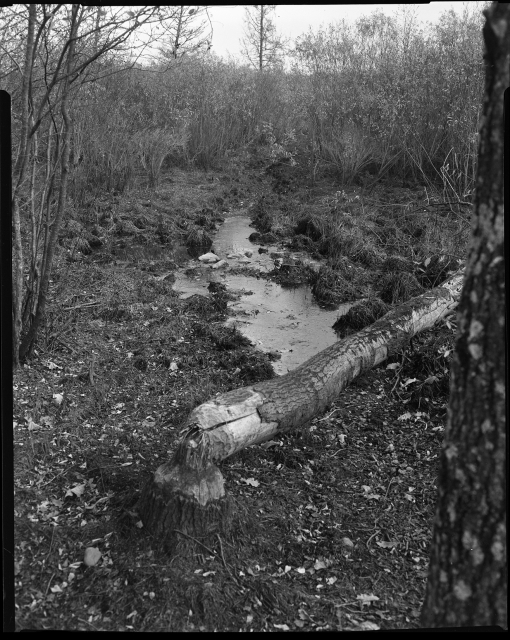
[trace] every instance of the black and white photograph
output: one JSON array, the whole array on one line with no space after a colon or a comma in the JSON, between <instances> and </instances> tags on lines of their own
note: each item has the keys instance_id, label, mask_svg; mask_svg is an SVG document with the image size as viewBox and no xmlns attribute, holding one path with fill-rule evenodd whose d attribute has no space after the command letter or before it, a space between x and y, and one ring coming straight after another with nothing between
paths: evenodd
<instances>
[{"instance_id":1,"label":"black and white photograph","mask_svg":"<svg viewBox=\"0 0 510 640\"><path fill-rule=\"evenodd\" d=\"M507 560L506 323L503 186L510 183L508 116L510 101L510 3L473 1L396 4L134 6L73 4L15 4L0 6L0 202L3 631L180 632L507 631Z\"/></svg>"}]
</instances>

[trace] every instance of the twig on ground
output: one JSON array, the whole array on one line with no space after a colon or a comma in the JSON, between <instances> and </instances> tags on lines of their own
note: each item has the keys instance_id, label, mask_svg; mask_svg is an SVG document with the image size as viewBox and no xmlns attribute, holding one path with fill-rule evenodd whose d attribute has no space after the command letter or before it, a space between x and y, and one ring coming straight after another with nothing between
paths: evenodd
<instances>
[{"instance_id":1,"label":"twig on ground","mask_svg":"<svg viewBox=\"0 0 510 640\"><path fill-rule=\"evenodd\" d=\"M326 416L317 421L318 422L326 421L327 420L335 413L341 410L337 408L337 409L334 410Z\"/></svg>"},{"instance_id":2,"label":"twig on ground","mask_svg":"<svg viewBox=\"0 0 510 640\"><path fill-rule=\"evenodd\" d=\"M213 555L217 555L217 552L212 550L208 547L195 538L194 538L183 532L179 530L175 529L173 531L180 534L185 537L195 542L205 549L207 552Z\"/></svg>"},{"instance_id":3,"label":"twig on ground","mask_svg":"<svg viewBox=\"0 0 510 640\"><path fill-rule=\"evenodd\" d=\"M216 534L217 537L220 545L221 558L224 566L226 570L230 573L230 571L226 563L224 556L222 543L221 538L219 535L220 534Z\"/></svg>"},{"instance_id":4,"label":"twig on ground","mask_svg":"<svg viewBox=\"0 0 510 640\"><path fill-rule=\"evenodd\" d=\"M366 544L367 548L369 548L370 541L378 534L382 532L379 530L378 530L373 534L371 535Z\"/></svg>"},{"instance_id":5,"label":"twig on ground","mask_svg":"<svg viewBox=\"0 0 510 640\"><path fill-rule=\"evenodd\" d=\"M45 593L45 598L48 593L48 591L50 587L51 582L54 576L55 576L55 572L53 572L48 583Z\"/></svg>"},{"instance_id":6,"label":"twig on ground","mask_svg":"<svg viewBox=\"0 0 510 640\"><path fill-rule=\"evenodd\" d=\"M99 631L101 630L99 629L91 623L84 619L78 618L78 620L91 626L94 630Z\"/></svg>"},{"instance_id":7,"label":"twig on ground","mask_svg":"<svg viewBox=\"0 0 510 640\"><path fill-rule=\"evenodd\" d=\"M387 487L386 493L383 500L386 500L389 490L392 484L395 479L396 478L391 478L389 483Z\"/></svg>"},{"instance_id":8,"label":"twig on ground","mask_svg":"<svg viewBox=\"0 0 510 640\"><path fill-rule=\"evenodd\" d=\"M94 302L89 302L78 305L71 307L64 308L63 311L67 311L94 306L100 303L98 302L100 301L92 301Z\"/></svg>"}]
</instances>

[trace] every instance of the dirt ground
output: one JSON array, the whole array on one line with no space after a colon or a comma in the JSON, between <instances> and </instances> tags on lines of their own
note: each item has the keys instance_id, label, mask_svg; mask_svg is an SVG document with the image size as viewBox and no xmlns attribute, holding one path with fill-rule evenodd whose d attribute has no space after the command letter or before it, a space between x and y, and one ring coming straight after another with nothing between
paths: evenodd
<instances>
[{"instance_id":1,"label":"dirt ground","mask_svg":"<svg viewBox=\"0 0 510 640\"><path fill-rule=\"evenodd\" d=\"M426 583L429 545L436 493L437 462L444 429L448 394L448 363L454 339L451 319L416 338L406 351L351 383L334 405L301 431L249 448L220 465L234 509L230 533L204 541L187 540L186 551L168 558L144 529L137 512L137 500L151 473L174 452L182 423L191 409L215 394L273 376L270 357L254 349L238 332L223 327L229 297L224 292L181 300L171 287L182 241L192 243L198 232L211 235L224 214L259 202L264 193L273 198L274 185L269 174L246 168L210 173L172 170L154 193L141 189L127 196L92 203L88 214L75 217L85 239L95 223L102 244L91 251L78 252L69 232L59 248L46 321L33 357L14 374L15 526L16 629L131 631L264 631L366 630L416 628ZM290 224L280 226L280 243L291 242ZM389 185L379 206L384 211L392 191ZM338 187L324 183L320 197ZM159 242L160 252L145 250ZM403 194L395 187L394 198Z\"/></svg>"}]
</instances>

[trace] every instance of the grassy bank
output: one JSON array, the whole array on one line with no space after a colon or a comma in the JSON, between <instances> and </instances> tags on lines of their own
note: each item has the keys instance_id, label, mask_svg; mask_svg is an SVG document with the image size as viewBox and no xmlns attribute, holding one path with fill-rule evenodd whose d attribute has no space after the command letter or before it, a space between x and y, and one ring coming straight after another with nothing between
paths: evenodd
<instances>
[{"instance_id":1,"label":"grassy bank","mask_svg":"<svg viewBox=\"0 0 510 640\"><path fill-rule=\"evenodd\" d=\"M439 284L458 268L464 257L469 233L469 204L447 206L438 193L430 196L424 187L402 188L389 180L369 190L358 187L337 190L332 180L325 179L313 186L303 187L306 181L301 169L286 162L279 162L266 169L272 181L272 192L263 194L251 209L255 225L268 241L284 240L289 250L304 251L323 262L317 272L309 271L307 279L319 304L333 306L367 297L375 297L388 304L401 302ZM288 278L292 284L292 272Z\"/></svg>"}]
</instances>

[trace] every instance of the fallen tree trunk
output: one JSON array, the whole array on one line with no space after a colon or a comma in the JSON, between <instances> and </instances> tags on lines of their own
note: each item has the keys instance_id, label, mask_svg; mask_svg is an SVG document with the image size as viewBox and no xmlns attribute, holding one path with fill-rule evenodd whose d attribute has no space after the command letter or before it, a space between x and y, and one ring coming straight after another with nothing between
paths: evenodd
<instances>
[{"instance_id":1,"label":"fallen tree trunk","mask_svg":"<svg viewBox=\"0 0 510 640\"><path fill-rule=\"evenodd\" d=\"M229 508L222 475L214 464L248 446L259 443L307 423L326 409L353 379L401 350L413 336L429 328L452 311L457 305L463 280L463 273L459 273L440 286L412 299L393 309L372 325L335 343L284 376L225 393L195 408L186 421L183 438L172 460L159 467L143 491L139 506L140 514L145 527L154 534L172 540L176 529L194 535L206 535L227 524Z\"/></svg>"}]
</instances>

